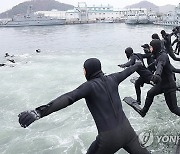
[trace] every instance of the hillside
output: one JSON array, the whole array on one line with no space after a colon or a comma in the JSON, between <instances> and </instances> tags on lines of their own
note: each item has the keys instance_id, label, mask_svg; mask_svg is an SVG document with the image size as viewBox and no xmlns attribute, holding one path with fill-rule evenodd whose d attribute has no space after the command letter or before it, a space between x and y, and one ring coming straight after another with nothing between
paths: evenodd
<instances>
[{"instance_id":1,"label":"hillside","mask_svg":"<svg viewBox=\"0 0 180 154\"><path fill-rule=\"evenodd\" d=\"M175 7L174 5L168 5L162 6L158 6L150 2L146 1L141 1L141 2L131 5L124 7L127 8L146 8L147 10L151 10L157 12L165 13L171 11L173 11Z\"/></svg>"},{"instance_id":2,"label":"hillside","mask_svg":"<svg viewBox=\"0 0 180 154\"><path fill-rule=\"evenodd\" d=\"M161 12L165 13L170 11L174 11L175 7L174 5L167 5L163 6L160 6L159 8L159 12Z\"/></svg>"},{"instance_id":3,"label":"hillside","mask_svg":"<svg viewBox=\"0 0 180 154\"><path fill-rule=\"evenodd\" d=\"M74 6L67 4L61 3L57 1L53 0L30 0L32 1L27 1L19 4L15 6L10 10L7 11L0 14L0 18L7 18L7 16L8 14L8 17L12 17L17 14L26 14L27 12L27 8L28 10L29 6L32 6L32 8L34 12L39 11L52 11L50 10L55 9L61 11L65 11L71 9L75 8L74 7Z\"/></svg>"},{"instance_id":4,"label":"hillside","mask_svg":"<svg viewBox=\"0 0 180 154\"><path fill-rule=\"evenodd\" d=\"M141 1L141 2L124 7L127 8L146 8L147 10L158 11L159 11L159 7L156 5L150 2L146 1Z\"/></svg>"}]
</instances>

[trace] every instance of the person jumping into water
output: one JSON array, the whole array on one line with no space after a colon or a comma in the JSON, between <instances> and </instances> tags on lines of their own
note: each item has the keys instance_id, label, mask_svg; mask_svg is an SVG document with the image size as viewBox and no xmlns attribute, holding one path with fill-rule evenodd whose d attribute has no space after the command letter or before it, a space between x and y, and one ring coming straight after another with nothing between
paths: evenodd
<instances>
[{"instance_id":1,"label":"person jumping into water","mask_svg":"<svg viewBox=\"0 0 180 154\"><path fill-rule=\"evenodd\" d=\"M129 62L126 62L128 63L117 65L122 68L129 67L132 65L134 65L136 61L140 61L142 63L142 67L141 65L138 70L135 71L141 76L136 80L135 84L135 88L137 97L137 102L140 106L141 102L141 88L144 84L145 83L150 84L150 80L153 74L149 69L147 69L144 63L143 58L146 58L152 55L146 54L134 53L132 48L130 47L126 48L125 51L126 56L129 60Z\"/></svg>"},{"instance_id":2,"label":"person jumping into water","mask_svg":"<svg viewBox=\"0 0 180 154\"><path fill-rule=\"evenodd\" d=\"M165 98L166 103L171 112L179 116L180 116L180 107L177 106L176 89L177 91L177 89L174 77L172 70L172 66L170 63L170 62L169 58L167 54L161 50L161 41L159 40L154 40L150 42L151 47L150 49L156 60L156 70L155 75L152 76L151 81L153 81L155 85L147 92L147 94L144 107L140 110L137 112L143 117L144 117L148 111L150 107L151 106L155 96L163 93Z\"/></svg>"},{"instance_id":3,"label":"person jumping into water","mask_svg":"<svg viewBox=\"0 0 180 154\"><path fill-rule=\"evenodd\" d=\"M141 65L139 62L121 72L116 73L105 76L101 69L101 64L99 60L95 58L91 58L86 60L84 64L84 73L87 81L81 85L76 89L57 98L46 105L43 105L33 110L25 111L19 114L19 122L21 126L25 128L35 121L48 115L64 108L83 98L85 98L86 103L93 117L97 127L98 133L96 140L92 143L87 152L87 154L113 154L123 147L126 151L131 154L149 154L146 148L143 148L140 144L137 136L124 113L118 91L118 87L120 83L137 70Z\"/></svg>"},{"instance_id":4,"label":"person jumping into water","mask_svg":"<svg viewBox=\"0 0 180 154\"><path fill-rule=\"evenodd\" d=\"M171 45L173 46L176 42L176 47L175 48L174 53L178 55L180 54L180 26L178 26L176 27L172 30L174 35L176 38L172 43Z\"/></svg>"},{"instance_id":5,"label":"person jumping into water","mask_svg":"<svg viewBox=\"0 0 180 154\"><path fill-rule=\"evenodd\" d=\"M162 34L164 44L166 51L172 59L176 61L180 61L180 58L176 57L173 51L172 45L171 42L171 37L173 34L174 33L168 34L163 30L161 32L161 36Z\"/></svg>"}]
</instances>

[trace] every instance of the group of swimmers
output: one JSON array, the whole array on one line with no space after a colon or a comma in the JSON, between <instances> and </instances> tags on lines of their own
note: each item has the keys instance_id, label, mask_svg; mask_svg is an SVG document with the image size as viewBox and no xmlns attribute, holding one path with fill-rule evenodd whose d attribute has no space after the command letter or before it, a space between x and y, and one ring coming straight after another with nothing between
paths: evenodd
<instances>
[{"instance_id":1,"label":"group of swimmers","mask_svg":"<svg viewBox=\"0 0 180 154\"><path fill-rule=\"evenodd\" d=\"M136 82L135 85L137 96L137 101L141 104L140 88L145 83L151 84L154 86L148 91L144 107L140 110L136 109L141 116L144 117L148 111L153 101L154 97L159 94L164 93L165 99L170 111L180 116L180 109L177 105L176 92L177 89L173 69L180 71L172 66L169 59L168 54L170 55L171 45L163 36L163 41L158 38L153 39L150 43L150 47L148 44L143 45L145 54L134 53L131 47L126 48L125 51L127 57L130 61L128 63L118 65L126 70L108 75L105 76L101 68L101 62L96 58L87 59L84 63L84 74L87 80L87 81L74 90L64 94L45 105L40 106L32 110L21 112L18 116L20 125L25 128L34 122L54 112L58 111L71 105L81 99L85 97L86 104L92 115L98 130L98 134L94 142L92 143L87 151L87 154L113 154L122 148L131 154L148 154L150 153L146 148L142 146L138 139L138 137L128 120L122 108L122 105L118 90L119 84L136 71L140 76ZM147 58L149 66L147 67L144 65L143 58ZM160 32L164 36L164 30Z\"/></svg>"},{"instance_id":2,"label":"group of swimmers","mask_svg":"<svg viewBox=\"0 0 180 154\"><path fill-rule=\"evenodd\" d=\"M11 64L15 64L16 62L14 58L15 58L15 55L10 55L9 53L5 53L4 59L5 57L6 61L4 63L0 63L0 67L5 66L9 66L14 67L14 65L8 65ZM42 51L40 49L36 49L35 51L36 53L40 53Z\"/></svg>"},{"instance_id":3,"label":"group of swimmers","mask_svg":"<svg viewBox=\"0 0 180 154\"><path fill-rule=\"evenodd\" d=\"M5 56L3 57L5 57L7 62L14 63L15 63L15 60L11 58L15 57L13 56L15 55L9 55L9 53L5 53ZM5 63L1 63L0 66L0 67L8 65L6 63L5 61Z\"/></svg>"}]
</instances>

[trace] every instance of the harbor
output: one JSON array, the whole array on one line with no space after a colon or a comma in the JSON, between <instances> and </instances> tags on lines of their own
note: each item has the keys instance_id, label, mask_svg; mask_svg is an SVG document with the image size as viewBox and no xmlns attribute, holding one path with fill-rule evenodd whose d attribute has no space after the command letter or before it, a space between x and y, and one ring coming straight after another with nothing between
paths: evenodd
<instances>
[{"instance_id":1,"label":"harbor","mask_svg":"<svg viewBox=\"0 0 180 154\"><path fill-rule=\"evenodd\" d=\"M151 24L175 26L179 26L180 24L180 4L175 8L174 12L159 15L159 12L149 11L145 8L134 8L120 9L116 9L112 6L111 5L89 6L84 2L79 2L77 7L74 7L74 9L65 11L59 11L55 10L49 11L42 11L32 12L31 9L27 11L27 14L25 15L18 14L11 19L7 18L8 19L0 19L0 27L33 26L53 25L74 24L79 24L100 23L115 23L138 24Z\"/></svg>"}]
</instances>

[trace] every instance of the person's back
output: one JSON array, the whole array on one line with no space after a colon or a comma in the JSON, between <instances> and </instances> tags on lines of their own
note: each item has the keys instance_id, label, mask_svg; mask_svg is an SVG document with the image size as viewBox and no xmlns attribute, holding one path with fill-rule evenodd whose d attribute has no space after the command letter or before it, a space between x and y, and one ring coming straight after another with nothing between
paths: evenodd
<instances>
[{"instance_id":1,"label":"person's back","mask_svg":"<svg viewBox=\"0 0 180 154\"><path fill-rule=\"evenodd\" d=\"M118 79L115 77L119 74L114 73L116 74L113 74L106 76L101 75L101 77L88 81L89 87L91 91L89 95L85 98L86 100L87 105L90 110L97 125L99 131L105 131L116 127L119 123L120 121L121 123L124 116L125 116L123 110L122 111L122 106L118 91L119 79Z\"/></svg>"}]
</instances>

